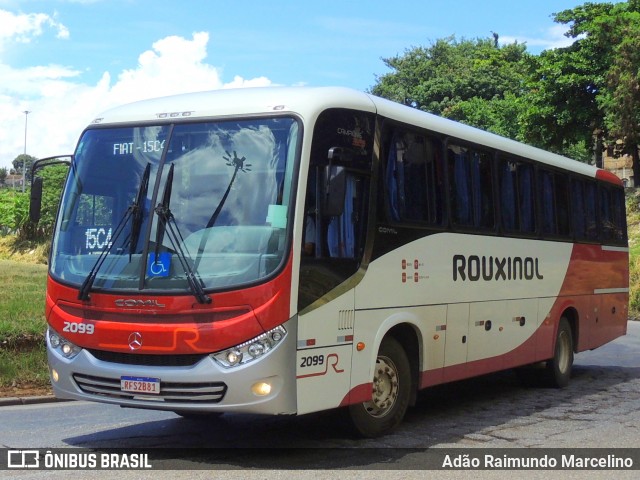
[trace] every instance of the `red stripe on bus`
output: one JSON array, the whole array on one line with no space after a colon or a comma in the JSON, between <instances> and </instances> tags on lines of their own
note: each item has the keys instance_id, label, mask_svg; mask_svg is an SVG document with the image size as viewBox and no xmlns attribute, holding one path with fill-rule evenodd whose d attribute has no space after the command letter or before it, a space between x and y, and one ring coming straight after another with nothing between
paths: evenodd
<instances>
[{"instance_id":1,"label":"red stripe on bus","mask_svg":"<svg viewBox=\"0 0 640 480\"><path fill-rule=\"evenodd\" d=\"M207 354L240 344L286 322L290 316L290 290L292 271L292 254L288 263L279 275L262 284L234 291L213 293L213 305L199 305L191 295L151 296L143 295L117 295L92 292L89 302L77 301L77 289L62 285L48 277L46 312L48 322L53 328L75 344L84 348L130 353L129 336L136 331L143 336L142 346L134 353L155 355L182 354ZM63 332L65 323L90 323L94 325L95 335ZM118 307L115 301L124 297L133 300L138 299L149 302L149 307Z\"/></svg>"},{"instance_id":2,"label":"red stripe on bus","mask_svg":"<svg viewBox=\"0 0 640 480\"><path fill-rule=\"evenodd\" d=\"M626 333L628 293L624 291L628 286L628 251L621 249L606 250L600 245L574 245L565 277L557 298L550 310L531 337L512 350L502 355L420 372L419 387L424 388L546 360L553 356L554 342L560 317L569 309L577 311L577 335L578 341L576 348L578 352L596 348ZM354 386L342 400L341 406L369 401L371 400L370 383ZM593 295L594 291L609 289L623 291Z\"/></svg>"},{"instance_id":3,"label":"red stripe on bus","mask_svg":"<svg viewBox=\"0 0 640 480\"><path fill-rule=\"evenodd\" d=\"M624 186L623 181L613 173L606 170L599 169L596 173L596 179L600 180L615 184L615 185Z\"/></svg>"}]
</instances>

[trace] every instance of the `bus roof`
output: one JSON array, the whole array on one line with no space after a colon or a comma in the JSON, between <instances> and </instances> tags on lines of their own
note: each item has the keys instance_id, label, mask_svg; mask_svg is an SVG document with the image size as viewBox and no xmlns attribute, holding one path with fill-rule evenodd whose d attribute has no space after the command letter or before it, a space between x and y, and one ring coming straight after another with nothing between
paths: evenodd
<instances>
[{"instance_id":1,"label":"bus roof","mask_svg":"<svg viewBox=\"0 0 640 480\"><path fill-rule=\"evenodd\" d=\"M478 129L381 98L352 89L339 87L264 87L260 88L226 89L177 95L135 102L108 110L93 121L92 125L150 122L161 120L186 120L198 118L224 117L289 112L297 114L304 120L314 119L320 112L328 108L349 108L375 113L394 120L427 129L441 134L502 151L517 156L530 159L556 167L619 185L623 182L613 174L595 167Z\"/></svg>"},{"instance_id":2,"label":"bus roof","mask_svg":"<svg viewBox=\"0 0 640 480\"><path fill-rule=\"evenodd\" d=\"M243 115L259 115L286 112L293 112L309 120L326 108L339 107L375 112L375 106L370 96L362 92L345 88L333 87L318 88L298 87L262 87L258 88L226 89L177 95L140 101L108 110L91 123L95 124L141 122L148 122L160 119L188 119L210 117L223 117Z\"/></svg>"}]
</instances>

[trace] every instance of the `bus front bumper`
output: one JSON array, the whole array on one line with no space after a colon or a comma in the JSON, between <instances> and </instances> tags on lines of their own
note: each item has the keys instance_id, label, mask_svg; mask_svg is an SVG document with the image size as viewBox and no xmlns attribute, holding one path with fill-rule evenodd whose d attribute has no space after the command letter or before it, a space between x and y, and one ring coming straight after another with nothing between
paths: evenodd
<instances>
[{"instance_id":1,"label":"bus front bumper","mask_svg":"<svg viewBox=\"0 0 640 480\"><path fill-rule=\"evenodd\" d=\"M268 414L296 414L295 343L296 334L293 320L284 325L288 333L282 342L261 358L240 366L225 368L208 355L190 366L160 366L136 365L98 359L89 350L83 349L70 361L53 348L47 335L47 350L51 383L56 397L60 398L102 402L126 407L176 411L183 413L212 412L226 412ZM160 393L132 393L122 389L122 378L160 382Z\"/></svg>"}]
</instances>

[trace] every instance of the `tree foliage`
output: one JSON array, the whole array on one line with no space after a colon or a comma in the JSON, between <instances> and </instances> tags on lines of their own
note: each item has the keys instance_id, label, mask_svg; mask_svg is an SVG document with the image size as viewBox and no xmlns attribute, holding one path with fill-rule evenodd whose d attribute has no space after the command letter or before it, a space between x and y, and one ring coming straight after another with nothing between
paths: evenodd
<instances>
[{"instance_id":1,"label":"tree foliage","mask_svg":"<svg viewBox=\"0 0 640 480\"><path fill-rule=\"evenodd\" d=\"M59 205L61 194L66 176L68 172L68 167L64 165L52 165L44 168L37 174L43 178L43 193L42 200L41 217L38 223L39 234L43 236L48 236L52 233Z\"/></svg>"},{"instance_id":2,"label":"tree foliage","mask_svg":"<svg viewBox=\"0 0 640 480\"><path fill-rule=\"evenodd\" d=\"M567 36L575 40L569 47L543 51L540 55L529 54L523 44L499 45L495 33L493 39L457 40L453 37L438 40L427 47L415 47L398 56L382 60L392 71L379 77L370 91L375 94L584 161L593 160L596 142L602 139L624 139L628 152L634 156L634 178L640 181L640 163L637 158L640 139L640 0L629 0L621 3L589 3L554 14L554 21L568 26Z\"/></svg>"},{"instance_id":3,"label":"tree foliage","mask_svg":"<svg viewBox=\"0 0 640 480\"><path fill-rule=\"evenodd\" d=\"M512 101L523 91L523 66L528 56L525 45L513 44L499 47L493 39L457 40L453 37L438 40L429 47L416 47L406 51L403 55L382 60L393 71L378 78L378 82L372 89L372 93L436 114L462 121L467 121L467 115L480 119L486 115L495 116L503 109L510 110ZM482 105L494 113L483 112ZM491 102L498 102L504 104L498 107ZM494 124L489 122L490 128Z\"/></svg>"},{"instance_id":4,"label":"tree foliage","mask_svg":"<svg viewBox=\"0 0 640 480\"><path fill-rule=\"evenodd\" d=\"M29 205L30 191L22 192L15 189L0 189L0 234L16 233L24 240L42 240L48 238L52 232L56 217L63 185L68 169L65 165L57 165L44 168L37 174L43 178L43 190L41 216L37 226L29 223Z\"/></svg>"},{"instance_id":5,"label":"tree foliage","mask_svg":"<svg viewBox=\"0 0 640 480\"><path fill-rule=\"evenodd\" d=\"M14 189L0 189L0 234L16 233L26 220L28 213L28 194Z\"/></svg>"},{"instance_id":6,"label":"tree foliage","mask_svg":"<svg viewBox=\"0 0 640 480\"><path fill-rule=\"evenodd\" d=\"M30 180L30 174L33 163L38 159L28 154L20 154L13 160L12 164L14 168L15 173L21 175L26 171L26 176L29 182Z\"/></svg>"}]
</instances>

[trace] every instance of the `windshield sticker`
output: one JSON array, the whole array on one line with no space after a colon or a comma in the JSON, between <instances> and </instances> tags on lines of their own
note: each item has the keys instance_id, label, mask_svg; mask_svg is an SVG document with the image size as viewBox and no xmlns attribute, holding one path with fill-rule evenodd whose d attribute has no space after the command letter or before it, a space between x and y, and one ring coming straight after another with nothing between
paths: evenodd
<instances>
[{"instance_id":1,"label":"windshield sticker","mask_svg":"<svg viewBox=\"0 0 640 480\"><path fill-rule=\"evenodd\" d=\"M169 276L170 267L171 261L171 253L167 252L163 252L156 257L156 253L150 253L149 256L147 275L149 277L165 277Z\"/></svg>"}]
</instances>

